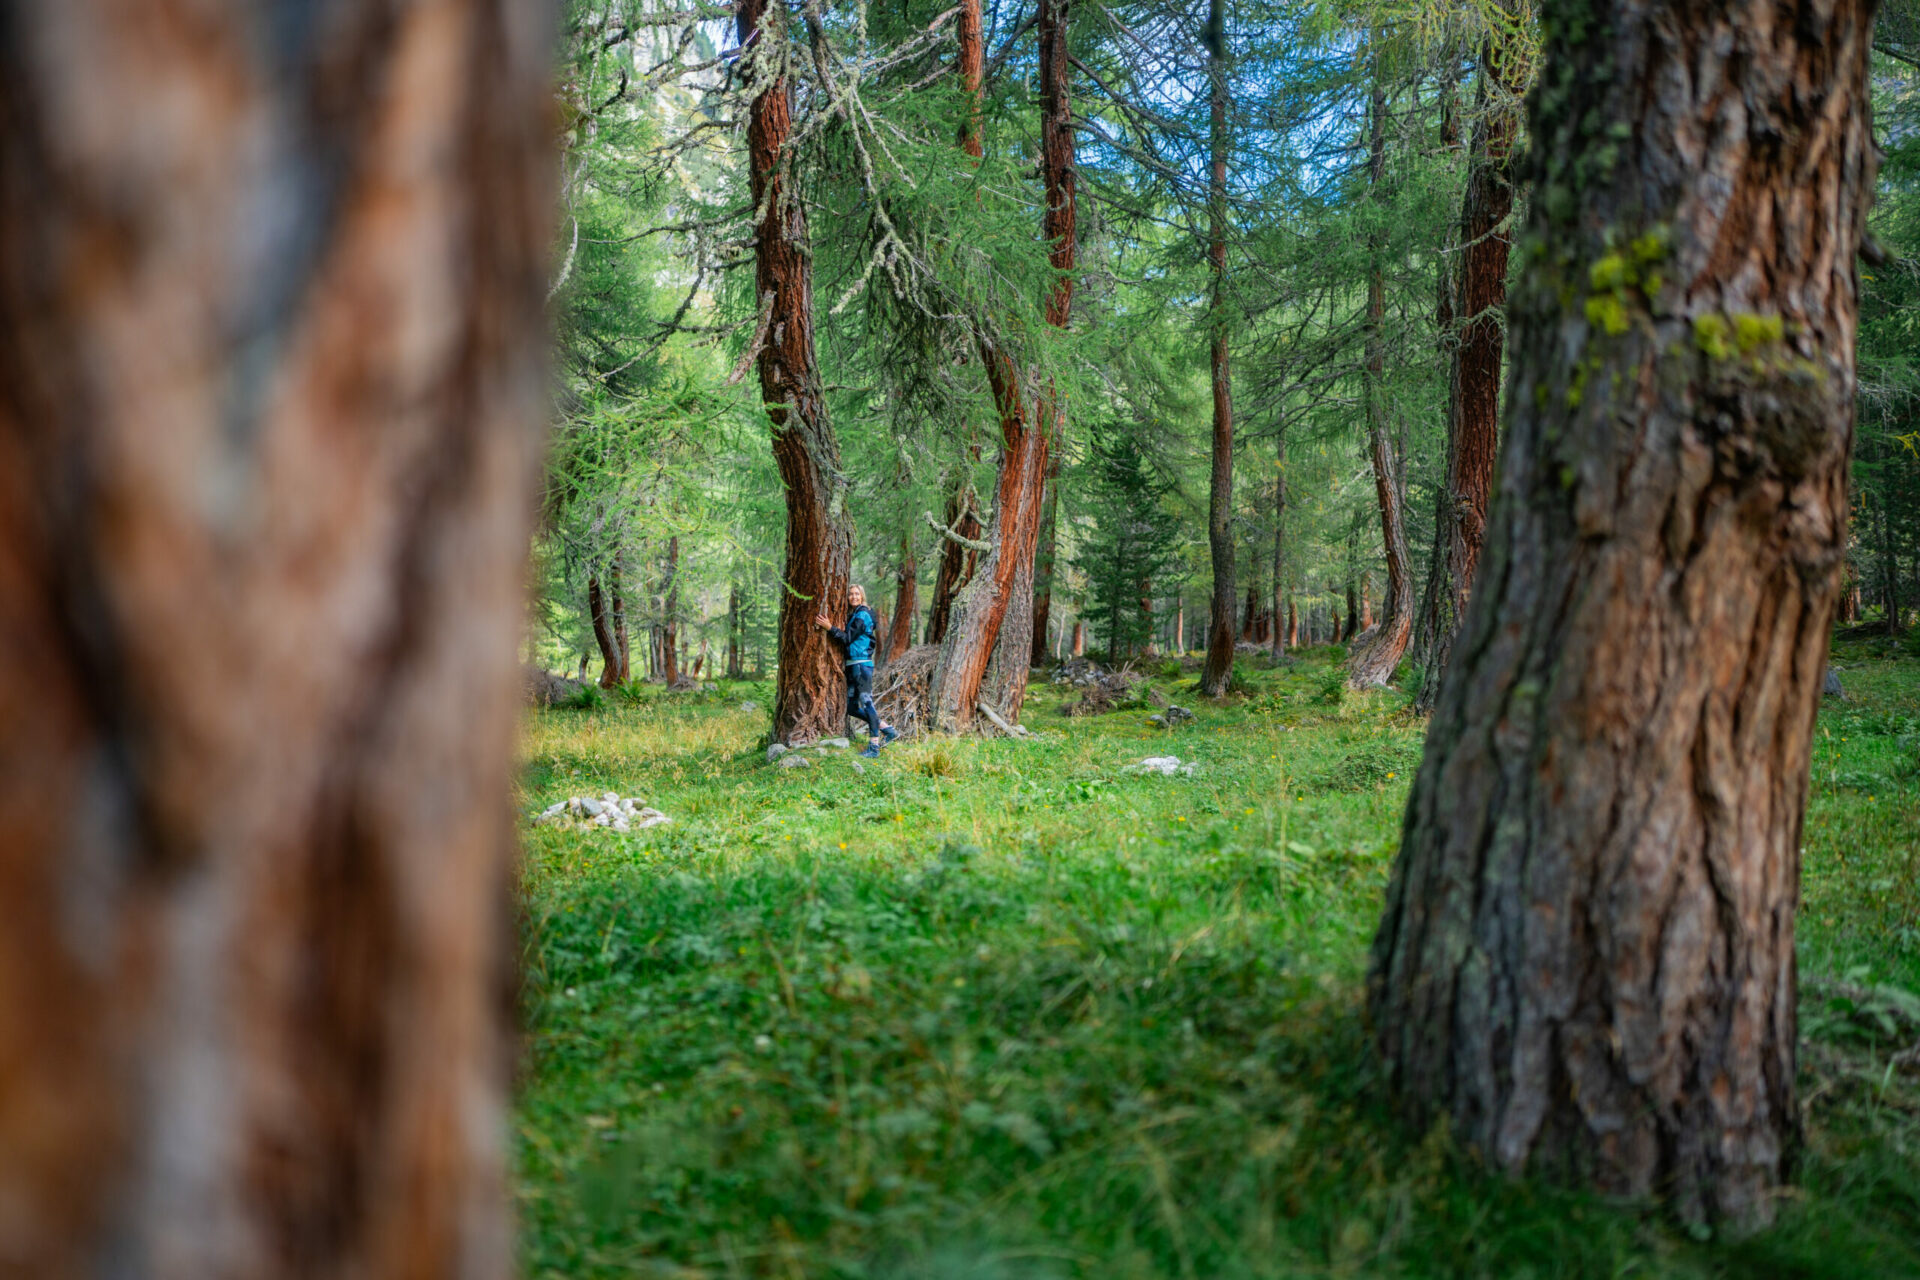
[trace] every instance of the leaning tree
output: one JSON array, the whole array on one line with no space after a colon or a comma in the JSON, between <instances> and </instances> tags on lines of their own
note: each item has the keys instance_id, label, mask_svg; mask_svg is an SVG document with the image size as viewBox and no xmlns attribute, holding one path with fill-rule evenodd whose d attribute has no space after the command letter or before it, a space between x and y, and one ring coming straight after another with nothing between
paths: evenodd
<instances>
[{"instance_id":1,"label":"leaning tree","mask_svg":"<svg viewBox=\"0 0 1920 1280\"><path fill-rule=\"evenodd\" d=\"M1845 547L1859 245L1876 163L1866 97L1873 0L1557 0L1547 8L1547 62L1531 110L1533 200L1513 314L1508 440L1478 577L1439 697L1374 952L1369 995L1380 1047L1404 1108L1417 1123L1447 1112L1455 1133L1503 1170L1552 1169L1616 1195L1664 1194L1687 1220L1766 1220L1796 1139L1794 918L1812 729Z\"/></svg>"}]
</instances>

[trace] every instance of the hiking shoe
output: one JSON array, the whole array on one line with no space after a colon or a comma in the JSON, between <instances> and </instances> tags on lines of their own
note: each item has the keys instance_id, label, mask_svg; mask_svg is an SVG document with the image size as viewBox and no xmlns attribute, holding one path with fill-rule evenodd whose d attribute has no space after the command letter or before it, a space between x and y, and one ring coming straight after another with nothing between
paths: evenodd
<instances>
[{"instance_id":1,"label":"hiking shoe","mask_svg":"<svg viewBox=\"0 0 1920 1280\"><path fill-rule=\"evenodd\" d=\"M899 731L892 725L883 726L882 733L882 745L890 744L899 737Z\"/></svg>"},{"instance_id":2,"label":"hiking shoe","mask_svg":"<svg viewBox=\"0 0 1920 1280\"><path fill-rule=\"evenodd\" d=\"M870 742L868 746L858 754L864 758L877 758L880 751L880 742Z\"/></svg>"}]
</instances>

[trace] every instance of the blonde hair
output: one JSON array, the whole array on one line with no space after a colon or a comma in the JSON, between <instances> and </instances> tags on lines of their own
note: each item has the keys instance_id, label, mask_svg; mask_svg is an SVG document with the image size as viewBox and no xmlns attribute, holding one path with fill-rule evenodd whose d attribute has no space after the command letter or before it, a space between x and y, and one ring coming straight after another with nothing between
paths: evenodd
<instances>
[{"instance_id":1,"label":"blonde hair","mask_svg":"<svg viewBox=\"0 0 1920 1280\"><path fill-rule=\"evenodd\" d=\"M866 599L867 595L866 589L861 584L853 583L848 586L849 600L855 603L864 603ZM853 596L857 593L859 597L859 601L853 601Z\"/></svg>"}]
</instances>

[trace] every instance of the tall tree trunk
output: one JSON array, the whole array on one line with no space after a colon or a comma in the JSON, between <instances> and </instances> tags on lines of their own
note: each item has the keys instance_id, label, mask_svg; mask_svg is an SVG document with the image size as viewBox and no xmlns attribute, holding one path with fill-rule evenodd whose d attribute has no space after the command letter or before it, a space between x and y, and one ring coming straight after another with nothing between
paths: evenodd
<instances>
[{"instance_id":1,"label":"tall tree trunk","mask_svg":"<svg viewBox=\"0 0 1920 1280\"><path fill-rule=\"evenodd\" d=\"M1289 595L1286 606L1287 626L1287 643L1289 648L1299 648L1299 619L1295 598Z\"/></svg>"},{"instance_id":2,"label":"tall tree trunk","mask_svg":"<svg viewBox=\"0 0 1920 1280\"><path fill-rule=\"evenodd\" d=\"M596 575L589 575L588 582L589 617L603 664L598 683L601 688L612 689L621 682L621 653L615 639L611 613L599 579Z\"/></svg>"},{"instance_id":3,"label":"tall tree trunk","mask_svg":"<svg viewBox=\"0 0 1920 1280\"><path fill-rule=\"evenodd\" d=\"M1271 566L1271 608L1273 623L1271 643L1271 658L1276 663L1284 659L1287 648L1294 643L1291 621L1284 623L1291 615L1291 599L1285 591L1285 521L1287 506L1286 467L1286 438L1283 429L1278 439L1275 484L1275 504L1273 546Z\"/></svg>"},{"instance_id":4,"label":"tall tree trunk","mask_svg":"<svg viewBox=\"0 0 1920 1280\"><path fill-rule=\"evenodd\" d=\"M679 668L676 657L678 598L677 574L679 553L678 538L670 535L664 579L661 631L664 662L660 673L666 684L671 685L679 678Z\"/></svg>"},{"instance_id":5,"label":"tall tree trunk","mask_svg":"<svg viewBox=\"0 0 1920 1280\"><path fill-rule=\"evenodd\" d=\"M778 623L779 635L773 733L777 740L790 743L837 735L843 727L845 703L840 658L814 620L815 613L844 614L852 551L845 474L822 392L815 352L806 211L781 168L782 153L791 131L791 87L786 71L785 0L738 0L737 23L745 81L754 90L748 132L751 196L763 215L756 234L756 292L769 312L768 337L758 356L758 373L787 504L786 555Z\"/></svg>"},{"instance_id":6,"label":"tall tree trunk","mask_svg":"<svg viewBox=\"0 0 1920 1280\"><path fill-rule=\"evenodd\" d=\"M930 720L950 733L969 727L977 702L990 702L1007 719L1017 718L1023 706L1032 648L1033 564L1038 541L1051 435L1057 435L1062 406L1050 387L1039 398L1030 419L1012 356L981 328L978 346L1000 419L1002 438L989 544L974 580L959 595L931 677ZM1042 169L1047 202L1043 228L1057 276L1046 306L1047 323L1064 328L1069 318L1075 250L1073 145L1068 90L1067 0L1041 0L1038 16L1042 102ZM979 110L982 51L962 47L959 61L972 112ZM970 30L978 44L978 0L963 0L960 30L964 47ZM982 154L977 127L969 125L961 141L971 156Z\"/></svg>"},{"instance_id":7,"label":"tall tree trunk","mask_svg":"<svg viewBox=\"0 0 1920 1280\"><path fill-rule=\"evenodd\" d=\"M740 596L738 583L730 584L728 611L728 640L726 674L729 679L741 679L743 674L742 653L740 641L741 626L740 609Z\"/></svg>"},{"instance_id":8,"label":"tall tree trunk","mask_svg":"<svg viewBox=\"0 0 1920 1280\"><path fill-rule=\"evenodd\" d=\"M1855 262L1876 162L1866 98L1873 5L1561 1L1534 109L1530 240L1540 245L1513 300L1514 364L1504 462L1480 575L1435 710L1371 967L1370 1000L1382 1054L1414 1124L1448 1111L1455 1134L1499 1167L1555 1170L1615 1195L1666 1195L1684 1220L1765 1221L1796 1137L1794 921L1811 737L1846 544L1847 466L1854 410Z\"/></svg>"},{"instance_id":9,"label":"tall tree trunk","mask_svg":"<svg viewBox=\"0 0 1920 1280\"><path fill-rule=\"evenodd\" d=\"M1053 580L1055 569L1058 494L1061 472L1059 441L1056 437L1051 450L1041 520L1040 542L1035 561L1035 586L1031 628L1032 632L1031 664L1038 667L1047 656Z\"/></svg>"},{"instance_id":10,"label":"tall tree trunk","mask_svg":"<svg viewBox=\"0 0 1920 1280\"><path fill-rule=\"evenodd\" d=\"M891 661L901 656L911 645L911 627L917 608L917 565L913 548L913 532L909 529L902 532L901 557L896 575L896 598L886 653L887 660Z\"/></svg>"},{"instance_id":11,"label":"tall tree trunk","mask_svg":"<svg viewBox=\"0 0 1920 1280\"><path fill-rule=\"evenodd\" d=\"M1349 684L1355 688L1380 687L1390 680L1410 640L1414 609L1409 587L1410 559L1405 529L1403 489L1383 391L1385 290L1382 236L1377 231L1371 236L1366 333L1364 392L1373 473L1380 516L1388 581L1383 620L1367 645L1358 648L1350 659ZM1385 92L1376 72L1371 100L1369 150L1369 190L1377 200L1384 177L1385 145L1384 134ZM1350 598L1349 634L1354 630Z\"/></svg>"},{"instance_id":12,"label":"tall tree trunk","mask_svg":"<svg viewBox=\"0 0 1920 1280\"><path fill-rule=\"evenodd\" d=\"M1200 693L1217 698L1226 691L1234 656L1235 548L1231 525L1233 489L1233 418L1229 339L1224 293L1227 219L1226 190L1229 138L1226 111L1227 80L1224 0L1210 0L1204 39L1208 52L1210 107L1209 254L1210 275L1210 377L1212 397L1212 430L1209 487L1208 532L1212 577L1212 604L1207 654L1200 681Z\"/></svg>"},{"instance_id":13,"label":"tall tree trunk","mask_svg":"<svg viewBox=\"0 0 1920 1280\"><path fill-rule=\"evenodd\" d=\"M549 242L548 33L538 11L467 0L413 6L337 0L319 21L303 5L207 0L188 9L68 0L15 0L0 22L0 784L0 1270L22 1277L507 1277L513 1262L506 1202L513 823L510 806L523 582L546 397L543 309Z\"/></svg>"},{"instance_id":14,"label":"tall tree trunk","mask_svg":"<svg viewBox=\"0 0 1920 1280\"><path fill-rule=\"evenodd\" d=\"M1350 579L1345 586L1345 632L1349 642L1359 635L1361 629L1358 602L1358 593L1355 585Z\"/></svg>"},{"instance_id":15,"label":"tall tree trunk","mask_svg":"<svg viewBox=\"0 0 1920 1280\"><path fill-rule=\"evenodd\" d=\"M1476 128L1460 224L1461 248L1457 296L1462 329L1452 346L1447 477L1437 503L1434 572L1430 579L1419 659L1427 674L1415 708L1431 711L1476 571L1494 479L1505 334L1506 285L1511 234L1507 222L1515 200L1510 175L1512 149L1520 127L1521 97L1530 74L1521 54L1504 43L1489 42L1481 56L1480 120Z\"/></svg>"}]
</instances>

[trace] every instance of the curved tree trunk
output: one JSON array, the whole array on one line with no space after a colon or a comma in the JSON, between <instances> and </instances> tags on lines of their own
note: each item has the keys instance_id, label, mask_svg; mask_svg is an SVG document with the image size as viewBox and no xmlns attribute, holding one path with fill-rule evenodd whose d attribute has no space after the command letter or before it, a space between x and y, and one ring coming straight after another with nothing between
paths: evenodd
<instances>
[{"instance_id":1,"label":"curved tree trunk","mask_svg":"<svg viewBox=\"0 0 1920 1280\"><path fill-rule=\"evenodd\" d=\"M547 393L543 312L549 242L548 34L536 11L474 0L408 5L336 0L319 21L305 5L209 0L188 9L68 0L15 0L0 45L0 785L0 1271L27 1277L506 1277L514 1268L506 1200L513 825L510 803L525 565Z\"/></svg>"},{"instance_id":2,"label":"curved tree trunk","mask_svg":"<svg viewBox=\"0 0 1920 1280\"><path fill-rule=\"evenodd\" d=\"M1428 586L1427 616L1422 620L1425 643L1419 656L1426 676L1415 708L1431 712L1477 567L1494 478L1505 333L1506 286L1511 233L1506 224L1515 200L1509 172L1528 72L1517 53L1490 44L1481 57L1481 118L1476 130L1461 218L1461 255L1456 296L1462 329L1453 345L1450 392L1447 478L1437 502L1434 571Z\"/></svg>"},{"instance_id":3,"label":"curved tree trunk","mask_svg":"<svg viewBox=\"0 0 1920 1280\"><path fill-rule=\"evenodd\" d=\"M942 539L940 561L933 588L924 643L937 644L944 640L950 621L954 601L959 592L971 582L977 570L978 552L951 539ZM945 514L947 527L969 541L980 540L983 530L976 514L976 504L971 487L957 491L950 500Z\"/></svg>"},{"instance_id":4,"label":"curved tree trunk","mask_svg":"<svg viewBox=\"0 0 1920 1280\"><path fill-rule=\"evenodd\" d=\"M1233 416L1230 359L1224 304L1226 237L1226 186L1228 151L1226 56L1223 0L1210 0L1205 38L1208 54L1210 101L1209 261L1211 277L1210 316L1210 375L1212 402L1212 431L1209 488L1208 533L1212 576L1212 601L1207 653L1200 681L1200 693L1219 698L1227 689L1237 637L1234 628L1235 580L1235 547L1231 524L1233 489Z\"/></svg>"},{"instance_id":5,"label":"curved tree trunk","mask_svg":"<svg viewBox=\"0 0 1920 1280\"><path fill-rule=\"evenodd\" d=\"M1388 582L1383 618L1368 643L1356 649L1349 662L1349 684L1356 688L1379 687L1389 682L1411 638L1414 604L1409 590L1410 556L1405 529L1403 488L1399 473L1399 456L1390 433L1387 408L1383 397L1385 288L1377 234L1369 280L1364 384L1370 451L1381 523ZM1384 178L1384 137L1385 93L1376 76L1371 102L1369 188L1377 192ZM1350 584L1348 631L1352 635L1356 625Z\"/></svg>"},{"instance_id":6,"label":"curved tree trunk","mask_svg":"<svg viewBox=\"0 0 1920 1280\"><path fill-rule=\"evenodd\" d=\"M1531 255L1513 306L1514 363L1506 449L1480 576L1435 710L1373 959L1369 999L1382 1053L1413 1123L1450 1112L1454 1134L1501 1168L1558 1170L1610 1194L1667 1196L1685 1220L1767 1220L1796 1137L1794 922L1810 743L1845 548L1857 309L1855 261L1876 159L1867 119L1871 3L1596 3L1557 17L1533 120Z\"/></svg>"},{"instance_id":7,"label":"curved tree trunk","mask_svg":"<svg viewBox=\"0 0 1920 1280\"><path fill-rule=\"evenodd\" d=\"M772 429L773 451L787 496L786 555L778 623L778 649L773 736L791 744L839 734L844 726L844 682L839 655L813 620L817 612L845 615L853 538L846 512L846 479L821 387L815 353L806 212L780 168L781 154L791 130L791 86L785 75L784 0L739 0L737 22L744 76L758 91L752 102L748 134L751 192L756 208L765 210L756 235L756 293L770 309L767 340L758 357L759 381Z\"/></svg>"},{"instance_id":8,"label":"curved tree trunk","mask_svg":"<svg viewBox=\"0 0 1920 1280\"><path fill-rule=\"evenodd\" d=\"M616 642L612 622L613 617L598 577L591 574L588 579L588 603L590 620L603 665L598 682L599 687L610 690L621 682L621 650Z\"/></svg>"}]
</instances>

